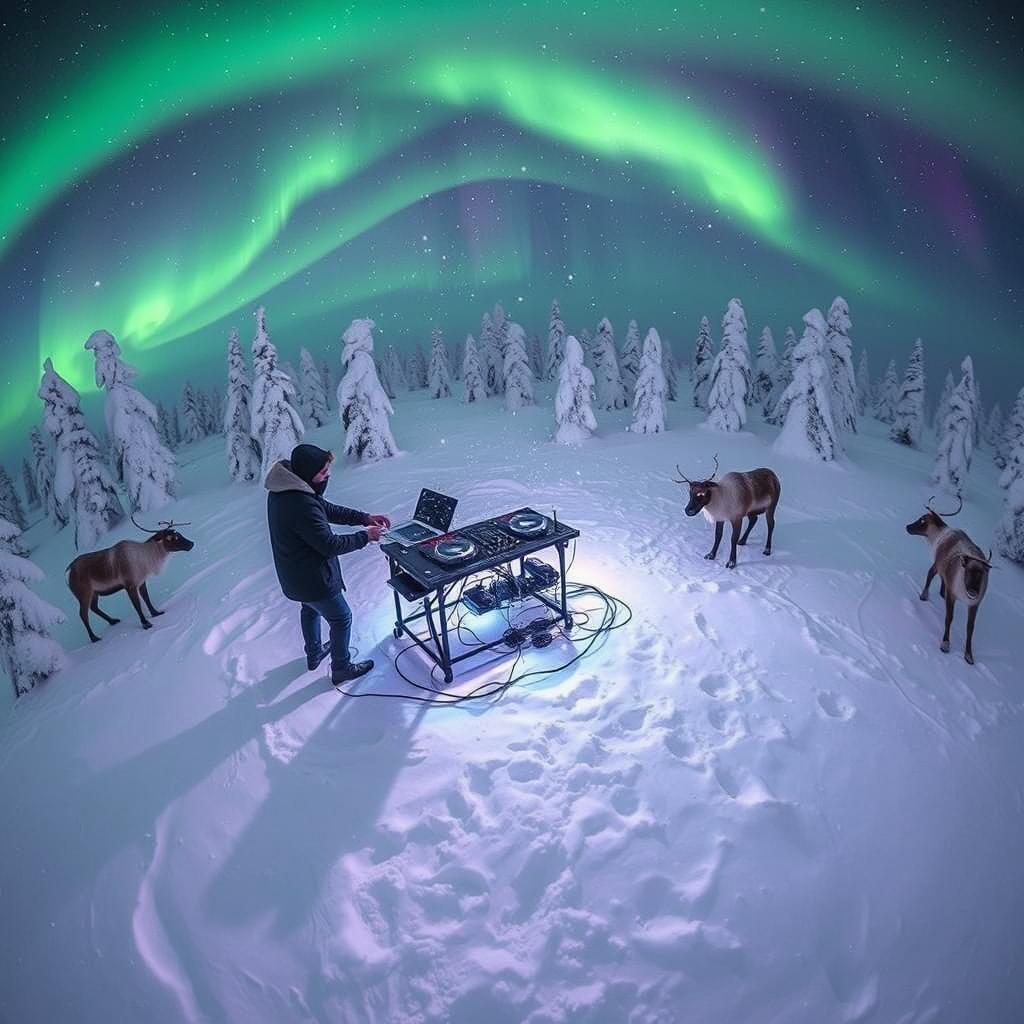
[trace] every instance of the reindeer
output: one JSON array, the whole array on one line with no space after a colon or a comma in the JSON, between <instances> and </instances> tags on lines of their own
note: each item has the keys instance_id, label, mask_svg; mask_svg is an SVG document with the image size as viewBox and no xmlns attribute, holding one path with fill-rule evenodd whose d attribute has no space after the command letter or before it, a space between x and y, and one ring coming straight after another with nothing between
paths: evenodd
<instances>
[{"instance_id":1,"label":"reindeer","mask_svg":"<svg viewBox=\"0 0 1024 1024\"><path fill-rule=\"evenodd\" d=\"M714 457L715 467L710 479L691 480L676 466L680 478L672 482L689 485L689 502L684 511L691 517L702 511L707 519L715 525L715 537L712 549L704 557L710 561L716 558L726 520L732 524L731 549L726 568L734 568L737 560L737 545L745 545L760 512L765 513L768 528L767 539L763 554L770 557L775 521L775 512L781 495L781 484L775 473L768 468L760 468L747 472L729 472L719 482L714 479L719 467L717 453ZM747 517L747 527L741 537L740 532L743 517Z\"/></svg>"},{"instance_id":2,"label":"reindeer","mask_svg":"<svg viewBox=\"0 0 1024 1024\"><path fill-rule=\"evenodd\" d=\"M927 602L932 581L938 573L940 577L940 596L945 598L945 626L940 648L946 654L950 649L950 630L954 614L955 603L958 598L966 603L968 608L966 642L964 656L967 663L974 665L972 641L978 607L987 589L989 571L992 567L990 551L987 557L963 530L950 528L942 516L953 517L961 511L964 502L960 497L958 508L952 512L939 514L931 506L933 495L926 505L926 513L905 527L910 535L925 536L931 548L933 563L930 567L919 599Z\"/></svg>"},{"instance_id":3,"label":"reindeer","mask_svg":"<svg viewBox=\"0 0 1024 1024\"><path fill-rule=\"evenodd\" d=\"M147 579L161 571L169 554L174 551L190 551L195 544L180 534L176 528L189 523L160 522L158 530L150 530L139 525L132 516L133 525L152 535L144 542L123 540L110 547L78 556L67 567L69 588L79 602L80 616L92 643L100 639L92 630L89 619L90 609L112 626L120 621L99 608L98 598L126 590L138 615L143 628L148 629L153 625L146 617L140 602L140 594L153 617L164 613L154 607L147 588Z\"/></svg>"}]
</instances>

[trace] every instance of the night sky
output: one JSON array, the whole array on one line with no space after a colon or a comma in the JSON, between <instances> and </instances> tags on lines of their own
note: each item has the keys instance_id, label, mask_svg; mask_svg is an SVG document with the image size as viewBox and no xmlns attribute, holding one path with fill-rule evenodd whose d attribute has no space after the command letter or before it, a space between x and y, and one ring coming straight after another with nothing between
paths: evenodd
<instances>
[{"instance_id":1,"label":"night sky","mask_svg":"<svg viewBox=\"0 0 1024 1024\"><path fill-rule=\"evenodd\" d=\"M702 313L716 326L731 295L743 298L753 338L768 323L780 341L786 325L842 293L852 306L854 347L868 346L874 375L895 355L901 368L916 336L923 336L933 400L947 368L974 353L985 399L1007 399L1024 381L1024 316L1020 302L1024 209L1024 61L1020 26L1009 12L986 6L857 3L498 3L239 3L5 6L0 69L0 342L5 392L0 424L8 438L40 416L36 388L45 356L82 391L92 391L92 360L82 343L98 327L114 332L153 398L176 394L186 375L209 386L222 377L228 328L253 336L252 308L266 303L271 336L290 360L304 343L317 353L339 352L338 336L354 315L376 319L378 343L427 341L436 322L451 341L477 329L482 312L499 300L531 332L546 334L548 305L557 296L571 332L609 315L621 337L629 317L658 328L687 361Z\"/></svg>"}]
</instances>

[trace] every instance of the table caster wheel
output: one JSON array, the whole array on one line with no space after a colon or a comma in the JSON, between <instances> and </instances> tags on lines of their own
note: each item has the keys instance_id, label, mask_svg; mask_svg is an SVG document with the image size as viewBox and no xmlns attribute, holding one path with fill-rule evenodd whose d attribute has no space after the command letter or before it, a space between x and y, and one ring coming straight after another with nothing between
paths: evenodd
<instances>
[{"instance_id":1,"label":"table caster wheel","mask_svg":"<svg viewBox=\"0 0 1024 1024\"><path fill-rule=\"evenodd\" d=\"M564 627L567 632L569 632L573 629L574 623L572 616L568 616L565 620Z\"/></svg>"},{"instance_id":2,"label":"table caster wheel","mask_svg":"<svg viewBox=\"0 0 1024 1024\"><path fill-rule=\"evenodd\" d=\"M444 680L447 685L453 682L453 673L450 671L446 671L444 674Z\"/></svg>"},{"instance_id":3,"label":"table caster wheel","mask_svg":"<svg viewBox=\"0 0 1024 1024\"><path fill-rule=\"evenodd\" d=\"M399 639L402 635L402 631L400 627L397 626L393 628L393 635L395 639Z\"/></svg>"}]
</instances>

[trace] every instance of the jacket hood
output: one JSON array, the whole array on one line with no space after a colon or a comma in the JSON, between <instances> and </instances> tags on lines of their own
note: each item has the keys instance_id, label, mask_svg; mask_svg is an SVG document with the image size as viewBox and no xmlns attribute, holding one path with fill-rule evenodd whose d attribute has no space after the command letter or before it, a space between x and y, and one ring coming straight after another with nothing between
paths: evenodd
<instances>
[{"instance_id":1,"label":"jacket hood","mask_svg":"<svg viewBox=\"0 0 1024 1024\"><path fill-rule=\"evenodd\" d=\"M273 465L267 475L265 482L266 489L274 494L288 491L298 491L310 494L315 494L313 488L293 472L289 460L280 460Z\"/></svg>"}]
</instances>

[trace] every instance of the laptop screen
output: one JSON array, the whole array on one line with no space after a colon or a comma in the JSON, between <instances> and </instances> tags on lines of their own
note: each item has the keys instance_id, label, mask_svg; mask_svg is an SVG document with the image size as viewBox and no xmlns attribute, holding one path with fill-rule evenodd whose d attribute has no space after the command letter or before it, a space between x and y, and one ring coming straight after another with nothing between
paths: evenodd
<instances>
[{"instance_id":1,"label":"laptop screen","mask_svg":"<svg viewBox=\"0 0 1024 1024\"><path fill-rule=\"evenodd\" d=\"M428 489L422 489L414 514L414 519L433 527L443 533L447 532L451 525L458 500Z\"/></svg>"}]
</instances>

